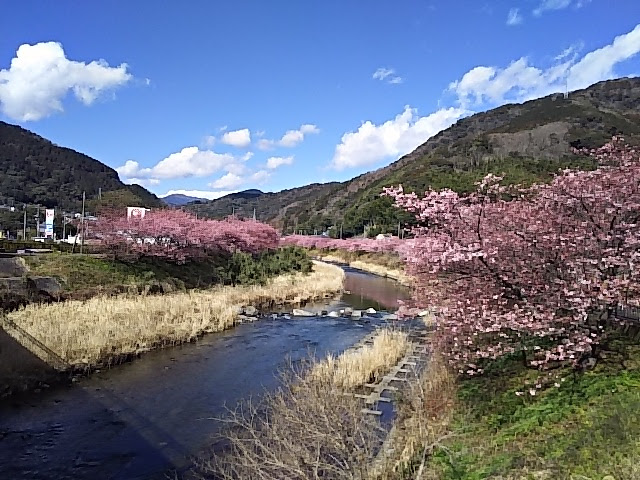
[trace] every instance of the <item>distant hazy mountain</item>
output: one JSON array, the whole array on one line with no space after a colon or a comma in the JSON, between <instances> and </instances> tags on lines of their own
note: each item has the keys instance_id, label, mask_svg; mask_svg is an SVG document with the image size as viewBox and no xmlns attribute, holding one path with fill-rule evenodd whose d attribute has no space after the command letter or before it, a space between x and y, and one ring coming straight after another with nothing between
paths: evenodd
<instances>
[{"instance_id":1,"label":"distant hazy mountain","mask_svg":"<svg viewBox=\"0 0 640 480\"><path fill-rule=\"evenodd\" d=\"M188 204L192 202L206 202L207 199L180 194L172 194L161 198L162 201L171 206L183 206Z\"/></svg>"}]
</instances>

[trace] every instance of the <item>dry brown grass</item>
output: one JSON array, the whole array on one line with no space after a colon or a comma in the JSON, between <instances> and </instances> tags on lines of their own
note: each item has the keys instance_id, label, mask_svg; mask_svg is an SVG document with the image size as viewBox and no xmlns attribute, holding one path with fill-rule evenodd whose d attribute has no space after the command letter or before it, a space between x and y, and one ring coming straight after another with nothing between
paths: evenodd
<instances>
[{"instance_id":1,"label":"dry brown grass","mask_svg":"<svg viewBox=\"0 0 640 480\"><path fill-rule=\"evenodd\" d=\"M455 378L439 356L433 356L421 374L408 382L408 389L403 393L398 405L398 413L392 430L387 440L386 455L377 462L376 474L371 477L379 480L402 479L438 480L425 467L426 462L433 452L450 433L450 425L454 411L456 396L456 387Z\"/></svg>"},{"instance_id":2,"label":"dry brown grass","mask_svg":"<svg viewBox=\"0 0 640 480\"><path fill-rule=\"evenodd\" d=\"M246 479L366 479L371 475L371 461L385 434L376 418L362 413L363 404L362 400L335 392L336 388L357 387L386 371L405 353L409 345L406 333L381 329L376 335L372 345L350 350L337 357L330 356L315 362L307 369L292 367L283 377L283 386L275 392L266 393L260 405L248 400L222 420L229 425L222 435L229 447L226 454L213 455L199 464L198 473L201 478Z\"/></svg>"},{"instance_id":3,"label":"dry brown grass","mask_svg":"<svg viewBox=\"0 0 640 480\"><path fill-rule=\"evenodd\" d=\"M409 346L409 341L406 333L384 329L379 331L374 338L372 345L365 345L355 350L349 350L338 356L329 355L323 360L315 364L310 373L310 378L315 381L327 382L339 389L349 389L378 379L395 364L405 353Z\"/></svg>"},{"instance_id":4,"label":"dry brown grass","mask_svg":"<svg viewBox=\"0 0 640 480\"><path fill-rule=\"evenodd\" d=\"M296 304L316 298L322 298L325 294L341 291L345 273L340 268L314 261L314 271L308 275L296 274L277 277L264 286L220 287L206 290L155 296L96 297L85 301L72 301L48 305L31 305L9 314L8 318L29 334L43 343L70 366L76 368L108 364L160 346L191 341L204 333L224 330L236 324L238 308L247 305L282 304Z\"/></svg>"}]
</instances>

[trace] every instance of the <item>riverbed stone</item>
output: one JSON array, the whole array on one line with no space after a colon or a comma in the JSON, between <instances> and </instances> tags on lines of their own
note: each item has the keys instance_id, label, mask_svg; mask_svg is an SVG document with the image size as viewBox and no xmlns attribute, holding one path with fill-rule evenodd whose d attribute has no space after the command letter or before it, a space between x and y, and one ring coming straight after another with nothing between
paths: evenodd
<instances>
[{"instance_id":1,"label":"riverbed stone","mask_svg":"<svg viewBox=\"0 0 640 480\"><path fill-rule=\"evenodd\" d=\"M55 277L41 276L29 277L29 282L34 286L38 293L45 294L52 298L58 298L62 292L62 287L60 283Z\"/></svg>"},{"instance_id":2,"label":"riverbed stone","mask_svg":"<svg viewBox=\"0 0 640 480\"><path fill-rule=\"evenodd\" d=\"M424 311L420 311L418 314L419 317L425 317L431 315L431 312L428 310L422 310Z\"/></svg>"},{"instance_id":3,"label":"riverbed stone","mask_svg":"<svg viewBox=\"0 0 640 480\"><path fill-rule=\"evenodd\" d=\"M308 317L315 316L316 314L312 312L306 310L300 309L293 309L292 314L295 316L301 316Z\"/></svg>"},{"instance_id":4,"label":"riverbed stone","mask_svg":"<svg viewBox=\"0 0 640 480\"><path fill-rule=\"evenodd\" d=\"M347 316L351 316L353 312L353 308L349 307L346 307L344 310L344 314Z\"/></svg>"},{"instance_id":5,"label":"riverbed stone","mask_svg":"<svg viewBox=\"0 0 640 480\"><path fill-rule=\"evenodd\" d=\"M384 320L398 320L398 316L395 314L386 314L381 318Z\"/></svg>"},{"instance_id":6,"label":"riverbed stone","mask_svg":"<svg viewBox=\"0 0 640 480\"><path fill-rule=\"evenodd\" d=\"M246 306L242 309L244 310L244 314L248 316L256 316L258 312L256 308L253 306Z\"/></svg>"},{"instance_id":7,"label":"riverbed stone","mask_svg":"<svg viewBox=\"0 0 640 480\"><path fill-rule=\"evenodd\" d=\"M332 318L340 317L340 313L337 311L332 311L328 313L329 318L330 317L334 317Z\"/></svg>"},{"instance_id":8,"label":"riverbed stone","mask_svg":"<svg viewBox=\"0 0 640 480\"><path fill-rule=\"evenodd\" d=\"M368 308L366 311L367 314L375 314L378 312L373 308Z\"/></svg>"},{"instance_id":9,"label":"riverbed stone","mask_svg":"<svg viewBox=\"0 0 640 480\"><path fill-rule=\"evenodd\" d=\"M19 257L12 257L10 258L0 258L0 277L4 278L11 277L20 277L27 274L30 271L23 258Z\"/></svg>"},{"instance_id":10,"label":"riverbed stone","mask_svg":"<svg viewBox=\"0 0 640 480\"><path fill-rule=\"evenodd\" d=\"M362 317L362 310L353 310L351 314L351 317L354 318L358 318Z\"/></svg>"}]
</instances>

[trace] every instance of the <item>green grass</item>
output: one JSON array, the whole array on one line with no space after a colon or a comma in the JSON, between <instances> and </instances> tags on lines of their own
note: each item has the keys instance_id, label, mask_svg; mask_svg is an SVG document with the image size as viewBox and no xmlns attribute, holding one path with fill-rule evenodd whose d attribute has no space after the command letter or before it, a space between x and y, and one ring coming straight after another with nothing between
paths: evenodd
<instances>
[{"instance_id":1,"label":"green grass","mask_svg":"<svg viewBox=\"0 0 640 480\"><path fill-rule=\"evenodd\" d=\"M67 292L75 293L90 292L97 289L106 290L129 286L139 287L165 281L178 289L207 287L216 284L261 284L271 277L284 273L296 271L311 272L311 261L302 249L289 247L256 255L252 255L241 253L213 256L206 259L182 264L177 264L156 259L143 259L133 262L116 261L105 257L82 255L74 255L56 252L50 254L25 257L30 269L30 275L54 276L61 279Z\"/></svg>"},{"instance_id":2,"label":"green grass","mask_svg":"<svg viewBox=\"0 0 640 480\"><path fill-rule=\"evenodd\" d=\"M431 463L433 476L442 480L519 479L546 479L599 480L610 474L615 480L640 479L640 346L625 346L628 359L616 353L598 364L594 370L574 375L570 371L556 372L563 380L558 388L552 386L534 396L529 395L527 382L534 384L539 373L523 369L516 361L505 362L485 377L461 381L459 389L460 403L452 429L456 434L438 449ZM525 391L525 395L517 396L515 391Z\"/></svg>"}]
</instances>

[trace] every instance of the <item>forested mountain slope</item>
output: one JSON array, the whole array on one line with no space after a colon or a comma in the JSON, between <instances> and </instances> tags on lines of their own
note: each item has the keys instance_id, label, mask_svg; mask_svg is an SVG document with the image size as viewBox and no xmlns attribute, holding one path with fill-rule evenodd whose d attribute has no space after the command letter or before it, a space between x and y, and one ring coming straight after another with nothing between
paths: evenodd
<instances>
[{"instance_id":1,"label":"forested mountain slope","mask_svg":"<svg viewBox=\"0 0 640 480\"><path fill-rule=\"evenodd\" d=\"M556 94L519 104L509 104L462 119L387 167L366 173L343 183L317 184L248 198L226 197L191 207L206 215L218 217L230 214L233 208L239 214L249 216L255 207L258 218L272 223L285 231L304 230L308 233L342 223L346 234L359 234L367 224L377 226L373 231L395 231L398 222L408 218L392 207L390 199L378 197L383 187L400 184L420 193L430 186L434 188L448 187L461 192L473 189L473 183L488 172L506 173L508 180L514 182L533 182L547 179L560 168L568 166L591 168L594 164L572 154L571 147L594 147L602 145L615 134L624 134L628 142L640 145L640 78L624 78L597 83L588 88L570 93L567 98L562 94Z\"/></svg>"}]
</instances>

